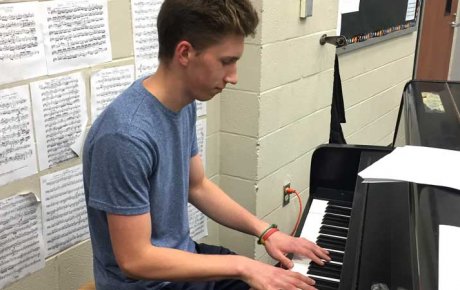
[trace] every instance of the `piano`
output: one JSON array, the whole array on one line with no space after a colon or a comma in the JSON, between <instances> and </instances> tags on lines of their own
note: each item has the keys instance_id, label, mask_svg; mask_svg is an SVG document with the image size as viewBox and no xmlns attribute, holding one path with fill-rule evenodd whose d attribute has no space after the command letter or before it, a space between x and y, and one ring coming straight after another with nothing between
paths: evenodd
<instances>
[{"instance_id":1,"label":"piano","mask_svg":"<svg viewBox=\"0 0 460 290\"><path fill-rule=\"evenodd\" d=\"M411 81L405 86L397 120L393 142L388 146L344 145L332 144L322 145L314 151L311 162L310 193L296 235L304 237L329 250L332 261L324 266L319 266L302 257L291 257L294 263L294 270L315 278L317 289L333 289L350 290L355 289L378 290L438 290L438 258L439 224L460 226L460 191L451 188L406 182L390 183L363 183L357 173L392 151L395 146L416 145L456 150L460 150L460 82Z\"/></svg>"}]
</instances>

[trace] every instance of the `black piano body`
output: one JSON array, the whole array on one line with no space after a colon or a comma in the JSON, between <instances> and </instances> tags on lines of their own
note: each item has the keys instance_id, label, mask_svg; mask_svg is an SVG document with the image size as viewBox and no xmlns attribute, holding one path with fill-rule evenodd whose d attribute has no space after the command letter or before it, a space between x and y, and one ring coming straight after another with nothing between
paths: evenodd
<instances>
[{"instance_id":1,"label":"black piano body","mask_svg":"<svg viewBox=\"0 0 460 290\"><path fill-rule=\"evenodd\" d=\"M460 191L451 188L406 182L388 183L363 183L357 173L392 151L395 146L414 145L460 150L460 82L411 81L405 87L398 116L393 143L388 146L344 145L327 144L317 148L312 157L310 181L310 194L296 235L300 236L313 199L352 202L352 209L338 289L345 290L357 289L376 290L392 289L397 290L438 290L438 255L439 225L442 224L460 227ZM318 289L334 289L328 287Z\"/></svg>"}]
</instances>

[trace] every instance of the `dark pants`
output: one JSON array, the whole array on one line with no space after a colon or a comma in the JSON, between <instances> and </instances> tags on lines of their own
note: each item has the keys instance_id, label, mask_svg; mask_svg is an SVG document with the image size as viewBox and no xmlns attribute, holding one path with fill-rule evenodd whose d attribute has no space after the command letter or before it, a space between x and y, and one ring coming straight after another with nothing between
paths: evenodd
<instances>
[{"instance_id":1,"label":"dark pants","mask_svg":"<svg viewBox=\"0 0 460 290\"><path fill-rule=\"evenodd\" d=\"M246 290L250 288L250 286L244 282L240 280L234 279L227 279L223 280L212 281L198 282L174 282L163 288L169 290ZM197 253L202 254L227 255L231 254L234 255L235 253L223 247L216 246L204 244L196 244L196 249Z\"/></svg>"}]
</instances>

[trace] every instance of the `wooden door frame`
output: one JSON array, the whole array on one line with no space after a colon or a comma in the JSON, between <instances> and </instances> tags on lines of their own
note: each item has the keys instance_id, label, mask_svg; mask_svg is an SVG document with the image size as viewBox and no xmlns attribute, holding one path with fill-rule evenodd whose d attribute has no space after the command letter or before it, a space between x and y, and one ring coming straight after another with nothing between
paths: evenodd
<instances>
[{"instance_id":1,"label":"wooden door frame","mask_svg":"<svg viewBox=\"0 0 460 290\"><path fill-rule=\"evenodd\" d=\"M418 66L419 66L420 58L421 39L423 32L422 28L423 26L425 14L426 5L426 0L419 0L421 1L419 14L417 34L416 46L414 62L412 78L415 79L416 77ZM450 67L452 59L452 48L454 39L452 39L452 41L450 49L450 53L448 68L447 66L446 78L448 78L450 71ZM453 0L458 2L455 4L457 4L456 11L460 10L459 6L460 6L459 0ZM438 0L427 0L430 1L440 1ZM457 15L458 18L460 18L460 15Z\"/></svg>"}]
</instances>

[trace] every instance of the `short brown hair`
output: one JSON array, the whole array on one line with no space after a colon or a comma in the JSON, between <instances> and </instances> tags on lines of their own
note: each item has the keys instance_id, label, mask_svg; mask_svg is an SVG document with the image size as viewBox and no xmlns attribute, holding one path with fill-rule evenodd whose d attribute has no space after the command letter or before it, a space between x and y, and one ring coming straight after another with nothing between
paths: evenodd
<instances>
[{"instance_id":1,"label":"short brown hair","mask_svg":"<svg viewBox=\"0 0 460 290\"><path fill-rule=\"evenodd\" d=\"M257 13L249 0L165 0L163 3L157 19L157 23L159 42L159 56L160 60L168 61L173 57L176 46L180 41L185 40L191 43L195 49L200 50L204 49L215 43L219 42L224 36L232 34L247 36L255 34L255 30L259 21Z\"/></svg>"}]
</instances>

